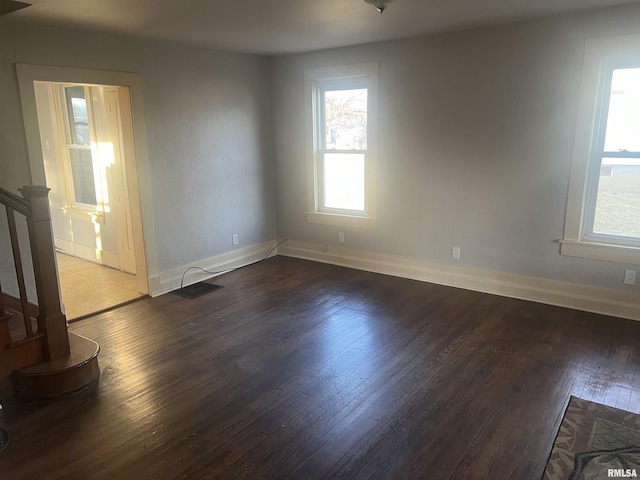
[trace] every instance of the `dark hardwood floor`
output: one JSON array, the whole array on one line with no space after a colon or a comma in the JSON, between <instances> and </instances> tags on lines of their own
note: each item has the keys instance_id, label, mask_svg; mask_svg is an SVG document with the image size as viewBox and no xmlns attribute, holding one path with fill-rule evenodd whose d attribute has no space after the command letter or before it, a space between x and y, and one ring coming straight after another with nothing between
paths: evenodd
<instances>
[{"instance_id":1,"label":"dark hardwood floor","mask_svg":"<svg viewBox=\"0 0 640 480\"><path fill-rule=\"evenodd\" d=\"M215 279L224 288L191 301L171 294L141 301L70 325L72 331L99 342L102 373L99 386L51 403L21 404L5 401L0 414L0 426L11 434L11 443L0 455L0 479L27 479L302 479L339 478L376 479L540 479L570 394L638 413L640 409L640 323L278 256Z\"/></svg>"}]
</instances>

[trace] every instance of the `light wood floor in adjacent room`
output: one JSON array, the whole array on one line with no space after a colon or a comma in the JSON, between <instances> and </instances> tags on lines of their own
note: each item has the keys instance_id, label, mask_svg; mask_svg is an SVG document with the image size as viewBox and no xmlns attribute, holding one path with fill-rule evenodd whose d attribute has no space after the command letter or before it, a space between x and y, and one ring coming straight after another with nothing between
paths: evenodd
<instances>
[{"instance_id":1,"label":"light wood floor in adjacent room","mask_svg":"<svg viewBox=\"0 0 640 480\"><path fill-rule=\"evenodd\" d=\"M99 386L52 403L20 404L6 402L0 413L0 425L11 434L11 443L0 455L1 479L263 479L536 479L540 479L570 394L640 413L640 323L289 258L276 257L214 279L225 287L192 301L171 294L145 299L71 325L71 330L100 342L102 375Z\"/></svg>"},{"instance_id":2,"label":"light wood floor in adjacent room","mask_svg":"<svg viewBox=\"0 0 640 480\"><path fill-rule=\"evenodd\" d=\"M135 275L87 261L82 259L57 252L57 257L63 301L65 306L67 319L71 320L115 306L145 296L137 291L137 283Z\"/></svg>"}]
</instances>

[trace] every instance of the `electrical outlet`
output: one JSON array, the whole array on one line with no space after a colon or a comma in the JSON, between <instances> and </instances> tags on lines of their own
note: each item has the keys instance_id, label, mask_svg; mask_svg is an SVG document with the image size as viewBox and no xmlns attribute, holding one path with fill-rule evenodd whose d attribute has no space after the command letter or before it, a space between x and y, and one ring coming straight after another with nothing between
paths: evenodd
<instances>
[{"instance_id":1,"label":"electrical outlet","mask_svg":"<svg viewBox=\"0 0 640 480\"><path fill-rule=\"evenodd\" d=\"M344 232L338 232L338 239L339 243L344 243L345 241Z\"/></svg>"},{"instance_id":2,"label":"electrical outlet","mask_svg":"<svg viewBox=\"0 0 640 480\"><path fill-rule=\"evenodd\" d=\"M233 234L232 237L232 244L234 245L238 245L238 234Z\"/></svg>"},{"instance_id":3,"label":"electrical outlet","mask_svg":"<svg viewBox=\"0 0 640 480\"><path fill-rule=\"evenodd\" d=\"M461 251L460 247L452 247L452 258L455 259L460 259Z\"/></svg>"},{"instance_id":4,"label":"electrical outlet","mask_svg":"<svg viewBox=\"0 0 640 480\"><path fill-rule=\"evenodd\" d=\"M633 285L635 285L636 281L636 271L634 270L625 270L624 280L624 284Z\"/></svg>"}]
</instances>

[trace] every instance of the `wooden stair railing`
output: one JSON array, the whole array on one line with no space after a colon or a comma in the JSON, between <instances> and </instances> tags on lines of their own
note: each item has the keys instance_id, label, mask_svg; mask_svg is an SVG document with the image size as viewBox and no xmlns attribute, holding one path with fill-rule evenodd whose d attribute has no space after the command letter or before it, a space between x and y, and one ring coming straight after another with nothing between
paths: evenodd
<instances>
[{"instance_id":1,"label":"wooden stair railing","mask_svg":"<svg viewBox=\"0 0 640 480\"><path fill-rule=\"evenodd\" d=\"M62 310L48 197L49 188L45 186L26 186L20 189L22 198L0 187L0 201L5 207L19 296L19 301L14 302L23 320L22 334L15 334L8 325L12 315L7 313L4 298L11 298L0 290L0 395L11 393L20 386L26 397L31 397L29 384L33 383L36 390L40 388L31 376L21 382L18 374L24 374L30 366L32 375L42 377L55 388L56 369L62 371L67 378L74 369L78 355L72 355L66 318ZM20 244L21 240L16 223L16 214L22 215L26 220L37 298L37 312L35 329L33 319L33 308L28 299ZM79 367L91 362L90 375L92 382L100 374L97 365L98 345L83 338L80 343L86 341L91 344L86 351L95 350L88 359L80 359ZM66 378L64 389L70 391L77 386ZM56 396L53 392L43 391L43 396ZM87 377L86 370L81 376ZM74 344L78 343L74 335Z\"/></svg>"},{"instance_id":2,"label":"wooden stair railing","mask_svg":"<svg viewBox=\"0 0 640 480\"><path fill-rule=\"evenodd\" d=\"M1 285L0 283L0 348L4 348L10 345L11 339L10 332L7 323L11 318L11 314L7 312L5 308Z\"/></svg>"}]
</instances>

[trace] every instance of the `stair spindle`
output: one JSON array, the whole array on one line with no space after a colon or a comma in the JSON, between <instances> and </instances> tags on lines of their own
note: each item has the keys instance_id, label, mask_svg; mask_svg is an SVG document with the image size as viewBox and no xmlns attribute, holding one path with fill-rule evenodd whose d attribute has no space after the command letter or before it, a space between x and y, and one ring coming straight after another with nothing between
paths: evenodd
<instances>
[{"instance_id":1,"label":"stair spindle","mask_svg":"<svg viewBox=\"0 0 640 480\"><path fill-rule=\"evenodd\" d=\"M15 219L15 213L12 207L6 206L7 219L8 223L14 262L20 297L21 311L23 317L25 329L28 337L33 337L34 333L30 314L24 278L24 274L20 250Z\"/></svg>"}]
</instances>

